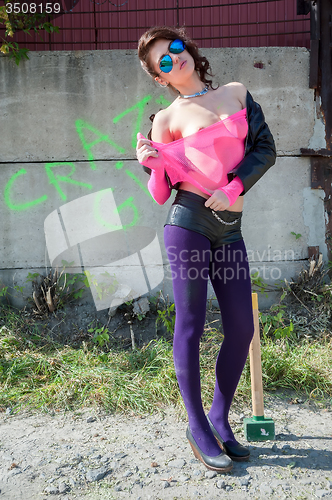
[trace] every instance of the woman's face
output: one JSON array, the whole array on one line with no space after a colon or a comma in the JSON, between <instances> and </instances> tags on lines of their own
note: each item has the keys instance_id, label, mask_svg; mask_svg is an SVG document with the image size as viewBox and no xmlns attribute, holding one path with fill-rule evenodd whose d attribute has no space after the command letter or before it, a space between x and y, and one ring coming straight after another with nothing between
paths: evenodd
<instances>
[{"instance_id":1,"label":"woman's face","mask_svg":"<svg viewBox=\"0 0 332 500\"><path fill-rule=\"evenodd\" d=\"M173 40L159 39L152 46L149 53L149 57L150 63L154 70L159 75L154 79L162 84L169 83L176 87L176 84L182 84L192 73L195 69L195 65L194 60L187 50L185 50L178 54L169 53L169 47ZM173 64L171 71L166 73L161 70L159 65L162 58L166 54L171 57Z\"/></svg>"}]
</instances>

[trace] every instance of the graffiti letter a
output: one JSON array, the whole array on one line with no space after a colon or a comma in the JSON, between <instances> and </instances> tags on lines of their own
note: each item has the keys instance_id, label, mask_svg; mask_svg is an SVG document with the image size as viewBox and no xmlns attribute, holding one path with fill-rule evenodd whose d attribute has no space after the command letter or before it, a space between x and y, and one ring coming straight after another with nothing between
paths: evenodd
<instances>
[{"instance_id":1,"label":"graffiti letter a","mask_svg":"<svg viewBox=\"0 0 332 500\"><path fill-rule=\"evenodd\" d=\"M84 149L87 153L88 158L92 170L96 170L96 165L94 161L94 156L91 150L92 147L101 142L106 142L109 144L119 152L124 154L125 150L123 148L110 139L107 135L103 134L91 125L86 122L82 120L77 120L75 123L77 132L82 143ZM85 131L88 131L97 137L89 143L85 135Z\"/></svg>"}]
</instances>

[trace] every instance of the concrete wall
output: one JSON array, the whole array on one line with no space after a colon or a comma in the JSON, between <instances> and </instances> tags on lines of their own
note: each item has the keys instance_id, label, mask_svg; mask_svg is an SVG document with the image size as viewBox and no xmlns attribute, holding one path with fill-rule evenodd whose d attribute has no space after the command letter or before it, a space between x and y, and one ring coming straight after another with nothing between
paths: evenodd
<instances>
[{"instance_id":1,"label":"concrete wall","mask_svg":"<svg viewBox=\"0 0 332 500\"><path fill-rule=\"evenodd\" d=\"M166 266L167 262L163 245L163 223L171 201L160 207L152 199L146 189L147 177L135 159L135 138L138 130L145 134L149 128L149 116L172 101L172 96L155 85L141 69L134 50L113 50L109 51L33 52L18 67L4 56L0 56L0 211L0 280L8 285L21 284L29 272L45 272L45 267L67 261L76 272L82 265L91 271L92 291L97 310L121 302L125 298L163 289L165 293L171 293L171 280ZM245 197L243 231L253 271L257 269L263 279L270 282L296 275L307 257L307 247L319 245L326 259L324 207L323 203L324 193L310 188L310 160L300 157L300 149L324 142L324 131L316 117L313 91L308 88L309 52L302 48L239 48L235 49L205 49L204 54L209 58L217 81L222 84L232 81L242 81L262 106L267 120L276 140L278 159L276 164ZM98 287L106 270L108 275L101 287L110 293L98 299ZM303 235L296 240L292 231Z\"/></svg>"}]
</instances>

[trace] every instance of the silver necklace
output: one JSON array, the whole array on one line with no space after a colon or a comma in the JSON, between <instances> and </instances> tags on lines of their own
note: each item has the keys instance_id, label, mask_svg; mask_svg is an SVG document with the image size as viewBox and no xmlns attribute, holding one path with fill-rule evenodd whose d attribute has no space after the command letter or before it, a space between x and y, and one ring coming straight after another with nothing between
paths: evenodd
<instances>
[{"instance_id":1,"label":"silver necklace","mask_svg":"<svg viewBox=\"0 0 332 500\"><path fill-rule=\"evenodd\" d=\"M195 97L203 95L207 93L208 91L208 85L206 85L204 89L201 91L191 95L186 95L180 94L180 98L181 97L186 99Z\"/></svg>"}]
</instances>

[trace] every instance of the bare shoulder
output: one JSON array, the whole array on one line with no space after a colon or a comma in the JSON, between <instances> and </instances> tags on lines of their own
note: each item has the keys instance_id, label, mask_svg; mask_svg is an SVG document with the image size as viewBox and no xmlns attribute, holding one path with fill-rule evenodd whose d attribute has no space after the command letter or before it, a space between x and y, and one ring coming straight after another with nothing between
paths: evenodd
<instances>
[{"instance_id":1,"label":"bare shoulder","mask_svg":"<svg viewBox=\"0 0 332 500\"><path fill-rule=\"evenodd\" d=\"M246 101L247 89L242 83L238 82L231 82L223 86L230 94L231 95L239 100L243 106L244 107L246 107Z\"/></svg>"},{"instance_id":2,"label":"bare shoulder","mask_svg":"<svg viewBox=\"0 0 332 500\"><path fill-rule=\"evenodd\" d=\"M169 128L170 120L170 113L168 108L159 111L155 116L153 121L152 130L152 140L163 143L167 143L172 141L172 139Z\"/></svg>"}]
</instances>

